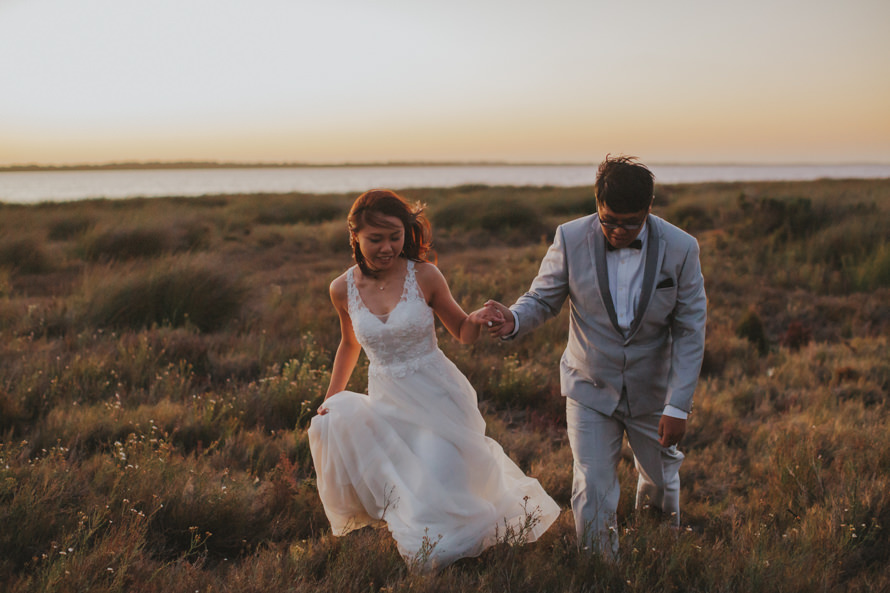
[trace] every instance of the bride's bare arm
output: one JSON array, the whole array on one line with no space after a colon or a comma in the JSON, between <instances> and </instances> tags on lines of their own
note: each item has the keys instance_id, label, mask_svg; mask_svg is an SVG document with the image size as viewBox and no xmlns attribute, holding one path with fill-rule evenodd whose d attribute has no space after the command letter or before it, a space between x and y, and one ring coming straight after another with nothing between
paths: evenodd
<instances>
[{"instance_id":1,"label":"bride's bare arm","mask_svg":"<svg viewBox=\"0 0 890 593\"><path fill-rule=\"evenodd\" d=\"M334 280L330 287L330 294L332 302L339 315L341 335L341 340L336 353L332 369L330 382L325 399L345 389L349 379L357 363L361 348L355 336L350 317L348 313L346 284L345 277L341 276Z\"/></svg>"},{"instance_id":2,"label":"bride's bare arm","mask_svg":"<svg viewBox=\"0 0 890 593\"><path fill-rule=\"evenodd\" d=\"M432 264L417 264L417 277L418 283L428 303L450 334L463 344L472 344L479 338L481 325L486 324L490 321L495 321L499 313L495 310L487 308L478 310L468 315L455 300L442 273Z\"/></svg>"}]
</instances>

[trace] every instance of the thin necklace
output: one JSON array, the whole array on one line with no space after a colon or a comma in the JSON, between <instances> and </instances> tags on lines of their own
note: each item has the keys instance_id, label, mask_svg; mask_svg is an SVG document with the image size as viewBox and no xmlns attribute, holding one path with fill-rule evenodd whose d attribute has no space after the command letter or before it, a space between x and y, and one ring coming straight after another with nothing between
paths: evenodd
<instances>
[{"instance_id":1,"label":"thin necklace","mask_svg":"<svg viewBox=\"0 0 890 593\"><path fill-rule=\"evenodd\" d=\"M382 284L377 284L376 286L379 291L381 291L385 290L389 283L389 279L382 281ZM376 282L380 281L378 279L373 277L375 281Z\"/></svg>"},{"instance_id":2,"label":"thin necklace","mask_svg":"<svg viewBox=\"0 0 890 593\"><path fill-rule=\"evenodd\" d=\"M376 276L370 276L369 279L371 279L376 287L379 291L383 291L388 285L388 280L380 278Z\"/></svg>"},{"instance_id":3,"label":"thin necklace","mask_svg":"<svg viewBox=\"0 0 890 593\"><path fill-rule=\"evenodd\" d=\"M368 276L368 279L373 281L374 284L379 291L385 290L389 283L389 279L381 279L374 276Z\"/></svg>"}]
</instances>

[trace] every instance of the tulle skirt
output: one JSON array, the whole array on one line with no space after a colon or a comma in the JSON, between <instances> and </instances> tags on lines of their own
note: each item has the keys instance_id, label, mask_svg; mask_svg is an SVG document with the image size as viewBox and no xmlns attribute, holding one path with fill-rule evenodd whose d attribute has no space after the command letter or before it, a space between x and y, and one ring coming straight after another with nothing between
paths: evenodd
<instances>
[{"instance_id":1,"label":"tulle skirt","mask_svg":"<svg viewBox=\"0 0 890 593\"><path fill-rule=\"evenodd\" d=\"M422 568L441 568L463 557L474 557L499 540L529 542L536 540L558 517L560 510L536 480L523 474L498 443L484 435L485 425L477 406L475 391L461 372L440 351L418 370L397 377L383 369L370 368L368 395L345 391L334 395L324 403L330 412L313 418L308 435L316 472L319 493L335 536L366 526L385 522L405 560Z\"/></svg>"}]
</instances>

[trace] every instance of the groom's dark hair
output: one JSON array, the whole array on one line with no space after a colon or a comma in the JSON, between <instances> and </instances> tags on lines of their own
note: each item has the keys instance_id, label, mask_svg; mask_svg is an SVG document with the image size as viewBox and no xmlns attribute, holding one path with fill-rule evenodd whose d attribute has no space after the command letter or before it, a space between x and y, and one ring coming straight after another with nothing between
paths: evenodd
<instances>
[{"instance_id":1,"label":"groom's dark hair","mask_svg":"<svg viewBox=\"0 0 890 593\"><path fill-rule=\"evenodd\" d=\"M614 157L607 155L605 159L599 166L594 187L594 191L597 204L603 204L616 213L633 213L648 209L652 202L654 195L654 174L635 157L622 155Z\"/></svg>"}]
</instances>

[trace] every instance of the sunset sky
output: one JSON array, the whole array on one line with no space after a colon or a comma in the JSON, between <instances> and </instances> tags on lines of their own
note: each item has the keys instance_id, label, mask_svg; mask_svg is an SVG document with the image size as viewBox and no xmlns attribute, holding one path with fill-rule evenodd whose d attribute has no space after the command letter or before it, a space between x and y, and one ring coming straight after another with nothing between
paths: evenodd
<instances>
[{"instance_id":1,"label":"sunset sky","mask_svg":"<svg viewBox=\"0 0 890 593\"><path fill-rule=\"evenodd\" d=\"M607 152L634 154L652 163L890 163L890 2L886 0L752 0L732 3L709 0L451 0L447 2L409 0L0 0L0 165L193 160L320 163L414 161L598 162Z\"/></svg>"}]
</instances>

